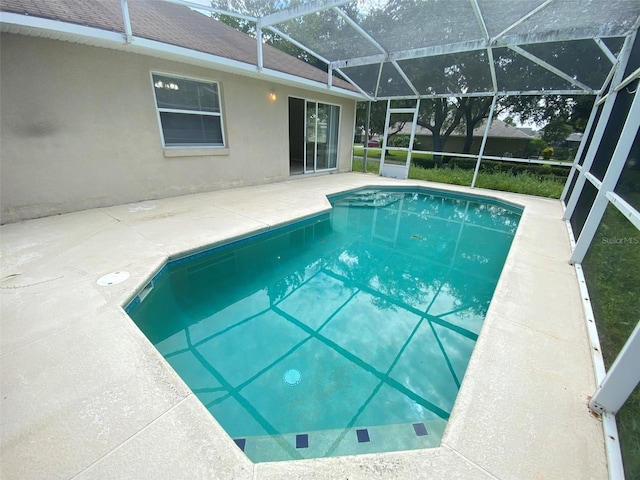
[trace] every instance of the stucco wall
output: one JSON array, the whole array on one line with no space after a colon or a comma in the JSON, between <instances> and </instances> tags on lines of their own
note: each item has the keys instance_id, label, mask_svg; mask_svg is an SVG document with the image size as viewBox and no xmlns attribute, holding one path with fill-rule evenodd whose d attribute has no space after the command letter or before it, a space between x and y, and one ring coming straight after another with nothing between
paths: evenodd
<instances>
[{"instance_id":1,"label":"stucco wall","mask_svg":"<svg viewBox=\"0 0 640 480\"><path fill-rule=\"evenodd\" d=\"M289 179L288 132L288 95L341 105L341 124L339 154L339 171L349 171L355 110L355 101L264 81L161 59L100 48L10 34L2 34L0 62L0 134L0 198L2 223L103 206ZM220 85L228 150L221 155L167 157L162 147L150 76L152 71L217 81ZM269 89L275 89L278 97L275 102L268 100Z\"/></svg>"}]
</instances>

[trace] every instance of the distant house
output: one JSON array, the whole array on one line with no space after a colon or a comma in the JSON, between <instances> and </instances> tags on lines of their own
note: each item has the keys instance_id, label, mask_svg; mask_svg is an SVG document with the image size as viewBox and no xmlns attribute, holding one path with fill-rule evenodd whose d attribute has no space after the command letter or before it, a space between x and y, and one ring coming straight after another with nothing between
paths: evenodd
<instances>
[{"instance_id":1,"label":"distant house","mask_svg":"<svg viewBox=\"0 0 640 480\"><path fill-rule=\"evenodd\" d=\"M0 69L1 135L1 219L3 223L90 208L232 187L278 181L297 173L349 170L357 93L349 84L334 77L330 83L327 73L266 45L263 49L264 65L258 68L256 40L185 6L154 0L128 0L132 34L127 34L120 0L0 0L1 50Z\"/></svg>"},{"instance_id":2,"label":"distant house","mask_svg":"<svg viewBox=\"0 0 640 480\"><path fill-rule=\"evenodd\" d=\"M524 132L518 128L510 125L498 119L494 119L490 127L484 154L490 156L521 157L525 155L527 146L534 137ZM462 153L464 148L465 134L455 131L447 140L445 147L445 152L456 153ZM416 131L416 139L419 143L419 150L433 151L433 139L431 131L418 125ZM473 130L473 142L469 153L478 154L487 124ZM412 126L407 123L399 133L409 135Z\"/></svg>"}]
</instances>

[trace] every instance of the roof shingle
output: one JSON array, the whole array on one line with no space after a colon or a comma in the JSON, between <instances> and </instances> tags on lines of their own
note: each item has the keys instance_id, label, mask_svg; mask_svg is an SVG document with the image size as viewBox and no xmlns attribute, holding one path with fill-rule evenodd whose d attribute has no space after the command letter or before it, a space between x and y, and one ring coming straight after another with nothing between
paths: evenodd
<instances>
[{"instance_id":1,"label":"roof shingle","mask_svg":"<svg viewBox=\"0 0 640 480\"><path fill-rule=\"evenodd\" d=\"M257 48L255 39L207 16L181 5L155 0L128 0L129 12L133 35L139 37L185 48L257 66ZM0 0L0 10L30 16L86 26L109 31L125 33L120 0ZM268 45L263 45L263 63L265 68L323 83L327 82L327 73L307 63ZM334 77L332 85L354 91L354 87L347 82Z\"/></svg>"}]
</instances>

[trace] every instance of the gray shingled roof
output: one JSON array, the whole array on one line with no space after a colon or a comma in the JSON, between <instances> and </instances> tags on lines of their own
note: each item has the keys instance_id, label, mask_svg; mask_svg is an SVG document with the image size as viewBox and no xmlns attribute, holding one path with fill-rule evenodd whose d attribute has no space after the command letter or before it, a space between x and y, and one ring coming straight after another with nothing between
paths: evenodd
<instances>
[{"instance_id":1,"label":"gray shingled roof","mask_svg":"<svg viewBox=\"0 0 640 480\"><path fill-rule=\"evenodd\" d=\"M527 134L516 127L507 124L501 120L494 118L490 127L488 137L495 138L507 138L532 139L532 136ZM431 131L426 128L417 125L416 130L416 135L432 136ZM473 136L476 137L483 137L486 124L474 129ZM411 131L411 124L407 123L399 133L409 135ZM453 132L452 136L464 136L464 133Z\"/></svg>"},{"instance_id":2,"label":"gray shingled roof","mask_svg":"<svg viewBox=\"0 0 640 480\"><path fill-rule=\"evenodd\" d=\"M139 37L222 57L257 66L257 52L255 39L209 17L184 6L155 0L128 0L133 35ZM75 24L124 34L124 24L120 0L0 0L0 10L29 16ZM264 67L270 69L327 84L327 73L266 44L263 49ZM349 83L334 77L333 85L344 89L355 90Z\"/></svg>"}]
</instances>

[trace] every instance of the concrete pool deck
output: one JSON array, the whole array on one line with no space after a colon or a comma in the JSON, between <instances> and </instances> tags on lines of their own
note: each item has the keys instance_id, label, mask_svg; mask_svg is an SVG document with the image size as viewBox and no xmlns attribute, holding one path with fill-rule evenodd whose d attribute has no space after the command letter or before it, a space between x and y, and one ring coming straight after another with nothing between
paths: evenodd
<instances>
[{"instance_id":1,"label":"concrete pool deck","mask_svg":"<svg viewBox=\"0 0 640 480\"><path fill-rule=\"evenodd\" d=\"M0 226L1 257L0 292L1 443L0 476L7 479L56 478L95 479L127 478L312 479L436 479L511 479L608 478L602 422L588 412L587 399L596 386L577 276L567 261L572 251L559 200L352 173L298 178L286 182L108 207ZM121 308L169 257L319 213L330 207L325 195L372 185L413 185L490 196L526 207L440 447L434 449L309 460L252 464L242 453ZM102 287L95 281L114 270L132 273L124 283Z\"/></svg>"}]
</instances>

